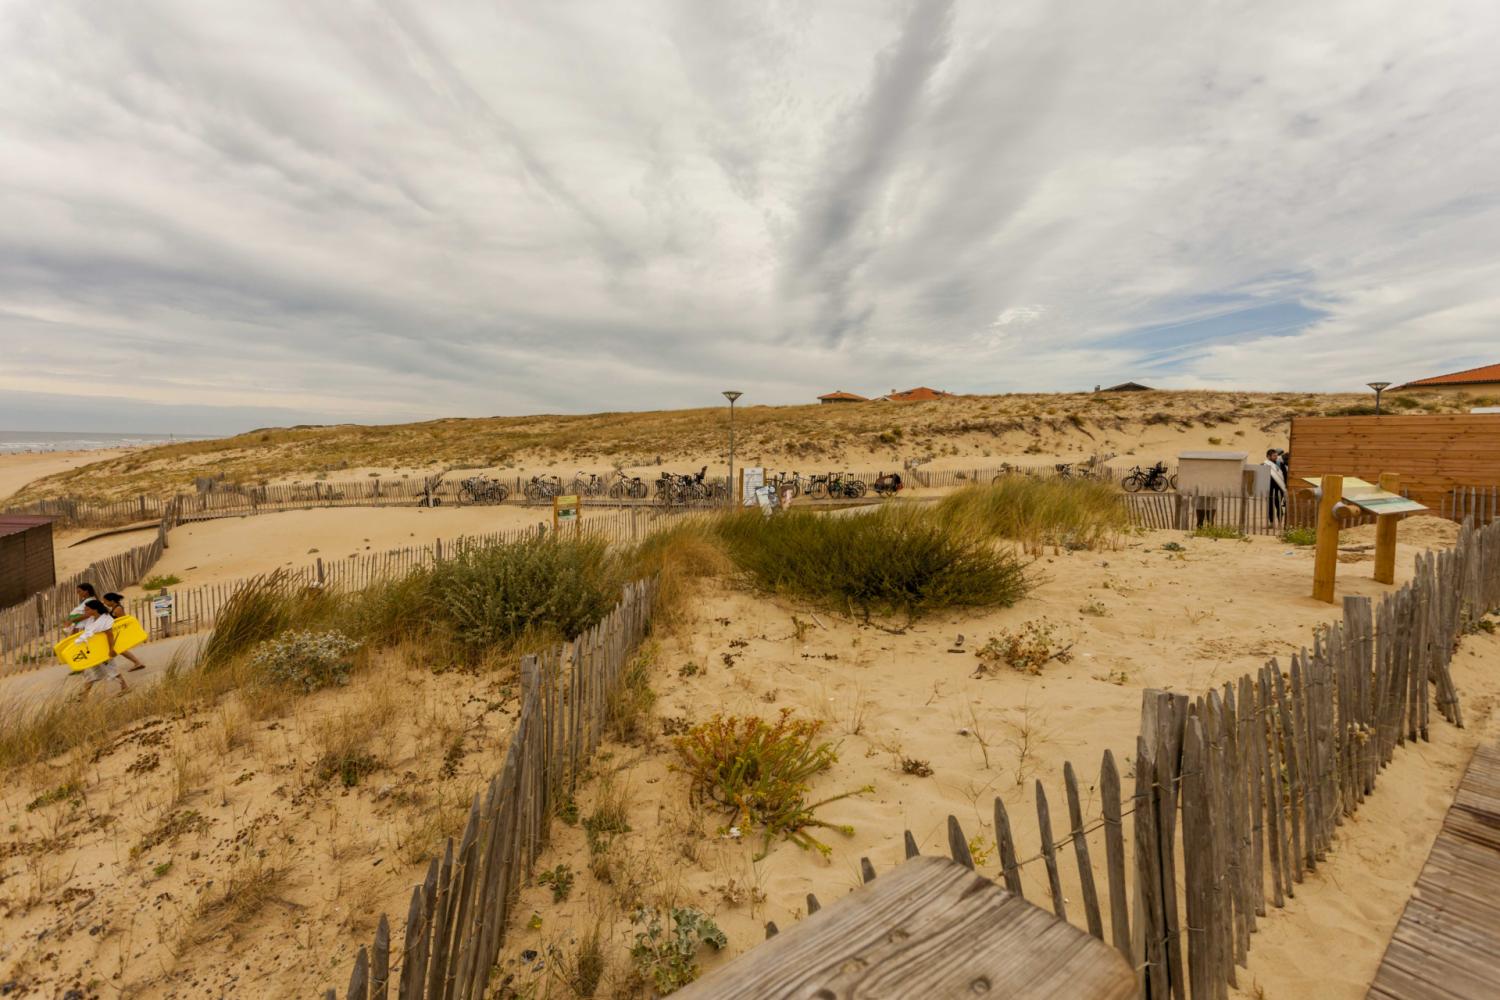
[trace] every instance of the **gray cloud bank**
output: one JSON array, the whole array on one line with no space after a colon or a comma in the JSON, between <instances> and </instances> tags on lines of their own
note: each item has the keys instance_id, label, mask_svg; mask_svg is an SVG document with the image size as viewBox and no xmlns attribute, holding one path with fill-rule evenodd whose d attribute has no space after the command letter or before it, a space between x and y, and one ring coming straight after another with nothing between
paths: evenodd
<instances>
[{"instance_id":1,"label":"gray cloud bank","mask_svg":"<svg viewBox=\"0 0 1500 1000\"><path fill-rule=\"evenodd\" d=\"M1075 389L1130 376L1170 385L1345 389L1499 360L1500 340L1500 6L1486 2L1026 3L532 3L288 0L284 2L0 0L0 420L52 427L59 411L119 414L119 426L176 419L216 431L269 422L705 405L732 382L756 402L800 401L833 387L873 391L920 382L960 391Z\"/></svg>"}]
</instances>

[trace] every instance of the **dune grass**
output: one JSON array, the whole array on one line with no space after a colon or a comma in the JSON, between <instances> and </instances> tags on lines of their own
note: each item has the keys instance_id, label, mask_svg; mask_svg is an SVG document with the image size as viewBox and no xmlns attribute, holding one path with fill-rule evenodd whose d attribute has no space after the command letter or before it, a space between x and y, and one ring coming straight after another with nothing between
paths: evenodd
<instances>
[{"instance_id":1,"label":"dune grass","mask_svg":"<svg viewBox=\"0 0 1500 1000\"><path fill-rule=\"evenodd\" d=\"M1010 606L1025 595L1030 587L1019 560L994 548L986 538L928 510L902 505L849 516L831 516L794 510L770 519L753 510L730 515L715 523L716 532L736 566L756 584L769 591L792 594L869 620L874 615L903 615L909 620L945 608Z\"/></svg>"},{"instance_id":2,"label":"dune grass","mask_svg":"<svg viewBox=\"0 0 1500 1000\"><path fill-rule=\"evenodd\" d=\"M954 527L992 537L1021 542L1028 552L1038 553L1047 545L1095 549L1110 546L1131 527L1129 515L1112 485L1092 480L1032 477L1017 475L1003 477L993 484L969 486L944 498L937 506L936 518Z\"/></svg>"}]
</instances>

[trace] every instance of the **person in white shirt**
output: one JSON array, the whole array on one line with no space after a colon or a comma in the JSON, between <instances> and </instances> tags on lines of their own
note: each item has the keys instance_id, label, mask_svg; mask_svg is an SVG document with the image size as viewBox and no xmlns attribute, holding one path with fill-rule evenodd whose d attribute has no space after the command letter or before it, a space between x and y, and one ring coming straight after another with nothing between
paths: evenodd
<instances>
[{"instance_id":1,"label":"person in white shirt","mask_svg":"<svg viewBox=\"0 0 1500 1000\"><path fill-rule=\"evenodd\" d=\"M103 602L94 597L83 603L84 625L74 640L75 645L85 644L95 635L103 633L108 641L110 657L102 663L83 671L85 678L85 685L79 697L86 697L93 686L101 681L113 678L119 682L122 695L129 689L126 681L119 673L114 661L115 653L112 629L114 621Z\"/></svg>"},{"instance_id":2,"label":"person in white shirt","mask_svg":"<svg viewBox=\"0 0 1500 1000\"><path fill-rule=\"evenodd\" d=\"M88 601L97 597L95 589L92 584L85 582L79 584L75 590L80 602L69 612L68 617L70 625L70 631L75 632L82 628L85 617L85 608Z\"/></svg>"}]
</instances>

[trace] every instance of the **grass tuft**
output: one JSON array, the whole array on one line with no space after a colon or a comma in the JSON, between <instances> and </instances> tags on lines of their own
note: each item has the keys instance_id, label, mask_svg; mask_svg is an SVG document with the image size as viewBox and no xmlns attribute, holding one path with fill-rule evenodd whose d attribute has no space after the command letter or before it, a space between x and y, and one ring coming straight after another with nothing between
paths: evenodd
<instances>
[{"instance_id":1,"label":"grass tuft","mask_svg":"<svg viewBox=\"0 0 1500 1000\"><path fill-rule=\"evenodd\" d=\"M1032 477L1021 475L1003 476L994 484L969 486L948 496L937 505L937 516L948 523L992 537L1020 542L1029 553L1038 554L1048 545L1095 549L1112 546L1130 527L1129 514L1112 485L1092 480Z\"/></svg>"}]
</instances>

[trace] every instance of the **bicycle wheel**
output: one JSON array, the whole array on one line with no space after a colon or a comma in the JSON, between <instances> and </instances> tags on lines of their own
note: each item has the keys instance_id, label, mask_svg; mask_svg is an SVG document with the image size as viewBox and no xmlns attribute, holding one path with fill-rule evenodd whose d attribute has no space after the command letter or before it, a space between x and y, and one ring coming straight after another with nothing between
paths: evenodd
<instances>
[{"instance_id":1,"label":"bicycle wheel","mask_svg":"<svg viewBox=\"0 0 1500 1000\"><path fill-rule=\"evenodd\" d=\"M1158 475L1150 479L1146 484L1149 489L1154 492L1164 492L1168 487L1169 483L1167 477L1163 475Z\"/></svg>"},{"instance_id":2,"label":"bicycle wheel","mask_svg":"<svg viewBox=\"0 0 1500 1000\"><path fill-rule=\"evenodd\" d=\"M808 495L814 499L822 499L826 497L828 492L828 488L826 483L821 481L815 481L809 488Z\"/></svg>"},{"instance_id":3,"label":"bicycle wheel","mask_svg":"<svg viewBox=\"0 0 1500 1000\"><path fill-rule=\"evenodd\" d=\"M523 489L523 493L527 500L534 501L538 500L541 495L542 488L536 481L526 483Z\"/></svg>"},{"instance_id":4,"label":"bicycle wheel","mask_svg":"<svg viewBox=\"0 0 1500 1000\"><path fill-rule=\"evenodd\" d=\"M457 494L457 502L461 505L467 503L471 504L477 501L472 489L468 484L464 484L459 490Z\"/></svg>"},{"instance_id":5,"label":"bicycle wheel","mask_svg":"<svg viewBox=\"0 0 1500 1000\"><path fill-rule=\"evenodd\" d=\"M645 483L639 480L634 480L627 489L630 496L636 499L645 499L648 493L648 489Z\"/></svg>"},{"instance_id":6,"label":"bicycle wheel","mask_svg":"<svg viewBox=\"0 0 1500 1000\"><path fill-rule=\"evenodd\" d=\"M1178 476L1174 473L1168 480L1170 489L1177 490L1178 486Z\"/></svg>"},{"instance_id":7,"label":"bicycle wheel","mask_svg":"<svg viewBox=\"0 0 1500 1000\"><path fill-rule=\"evenodd\" d=\"M846 489L848 495L855 498L862 497L866 492L867 488L865 482L858 480L852 480L847 484Z\"/></svg>"},{"instance_id":8,"label":"bicycle wheel","mask_svg":"<svg viewBox=\"0 0 1500 1000\"><path fill-rule=\"evenodd\" d=\"M1132 474L1121 480L1122 488L1127 492L1133 493L1140 491L1142 484L1142 478L1137 474Z\"/></svg>"},{"instance_id":9,"label":"bicycle wheel","mask_svg":"<svg viewBox=\"0 0 1500 1000\"><path fill-rule=\"evenodd\" d=\"M508 497L510 492L509 488L502 484L496 484L493 489L493 493L495 497L494 502L498 504L505 502Z\"/></svg>"}]
</instances>

